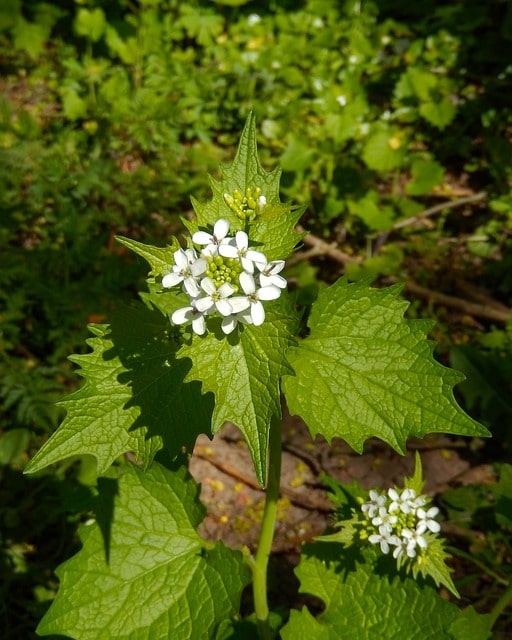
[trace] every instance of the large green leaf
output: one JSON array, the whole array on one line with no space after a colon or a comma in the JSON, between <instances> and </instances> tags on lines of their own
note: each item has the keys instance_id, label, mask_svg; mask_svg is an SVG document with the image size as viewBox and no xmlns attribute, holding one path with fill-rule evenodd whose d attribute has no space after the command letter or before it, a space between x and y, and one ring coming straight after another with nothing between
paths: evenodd
<instances>
[{"instance_id":1,"label":"large green leaf","mask_svg":"<svg viewBox=\"0 0 512 640\"><path fill-rule=\"evenodd\" d=\"M266 199L267 204L261 213L250 226L249 235L251 243L261 243L261 249L269 260L286 259L303 235L294 232L294 227L304 209L291 207L280 202L279 191L280 167L268 173L262 168L257 155L256 130L254 114L250 113L241 136L235 159L230 167L222 167L222 178L218 181L210 177L210 183L213 193L213 198L203 204L194 199L192 201L197 217L193 221L184 221L191 234L200 228L211 228L218 219L223 218L230 222L231 232L245 228L244 224L227 205L224 197L224 193L233 194L236 190L245 195L247 188L259 188Z\"/></svg>"},{"instance_id":2,"label":"large green leaf","mask_svg":"<svg viewBox=\"0 0 512 640\"><path fill-rule=\"evenodd\" d=\"M199 383L184 383L190 367L186 361L176 359L177 343L172 337L170 324L159 312L142 307L138 310L129 309L115 316L110 325L90 325L95 337L87 340L93 351L85 355L75 355L70 359L81 366L80 374L86 379L85 385L61 403L67 408L67 415L59 428L38 452L27 466L26 471L33 472L69 456L90 454L96 457L100 474L104 472L119 455L131 451L147 468L158 450L166 449L171 458L175 458L183 447L191 449L199 433L209 433L214 398L202 396Z\"/></svg>"},{"instance_id":3,"label":"large green leaf","mask_svg":"<svg viewBox=\"0 0 512 640\"><path fill-rule=\"evenodd\" d=\"M118 480L104 480L103 503L110 506L111 520L107 535L99 523L83 527L81 531L82 549L56 571L61 583L57 597L37 629L39 635L61 634L82 640L115 639L144 640L206 638L215 638L216 627L224 620L237 613L242 590L250 579L241 554L219 543L208 545L194 531L205 513L198 499L198 487L182 467L176 474L156 463L147 473L131 465L123 469Z\"/></svg>"},{"instance_id":4,"label":"large green leaf","mask_svg":"<svg viewBox=\"0 0 512 640\"><path fill-rule=\"evenodd\" d=\"M367 282L348 284L344 278L320 294L309 319L310 335L286 355L297 375L283 378L283 386L290 411L301 416L307 424L313 436L319 433L329 441L334 437L344 438L357 452L362 451L364 441L371 437L379 437L403 454L408 435L420 437L432 432L442 432L484 437L488 432L460 409L453 396L452 387L463 379L463 375L439 364L432 357L432 343L425 339L432 323L421 320L405 321L403 315L408 303L397 298L400 290L399 285L380 290L369 287Z\"/></svg>"},{"instance_id":5,"label":"large green leaf","mask_svg":"<svg viewBox=\"0 0 512 640\"><path fill-rule=\"evenodd\" d=\"M302 611L292 610L289 622L281 631L282 640L337 640L344 637L353 640L395 640L400 637L409 640L423 640L439 638L446 640L487 640L490 636L490 625L489 616L480 616L469 608L462 612L454 605L441 598L435 590L410 578L397 575L390 557L381 557L375 562L375 555L370 551L361 554L334 544L325 544L325 548L319 549L317 544L305 546L306 555L302 557L296 572L301 583L300 591L317 596L325 603L325 609L316 619L305 606Z\"/></svg>"},{"instance_id":6,"label":"large green leaf","mask_svg":"<svg viewBox=\"0 0 512 640\"><path fill-rule=\"evenodd\" d=\"M254 463L257 477L261 485L265 483L266 461L270 422L273 416L280 417L281 413L279 379L285 373L292 373L285 359L285 351L291 343L297 319L291 312L286 313L284 296L268 310L265 323L258 327L252 325L244 326L240 333L226 337L219 330L209 331L205 337L194 336L189 344L184 344L177 356L190 358L193 365L186 379L202 381L203 391L212 391L215 395L215 406L212 422L212 429L215 434L227 420L237 425L246 438Z\"/></svg>"}]
</instances>

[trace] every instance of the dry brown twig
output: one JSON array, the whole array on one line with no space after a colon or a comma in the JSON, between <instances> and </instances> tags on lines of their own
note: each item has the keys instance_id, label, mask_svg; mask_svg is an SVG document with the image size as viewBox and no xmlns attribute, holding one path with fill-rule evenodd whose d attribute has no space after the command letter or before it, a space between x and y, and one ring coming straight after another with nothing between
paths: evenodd
<instances>
[{"instance_id":1,"label":"dry brown twig","mask_svg":"<svg viewBox=\"0 0 512 640\"><path fill-rule=\"evenodd\" d=\"M398 222L393 225L393 230L400 229L418 223L427 218L446 209L450 209L457 208L464 205L481 201L487 197L487 193L483 192L480 192L469 196L450 201L446 201L428 208L409 218Z\"/></svg>"},{"instance_id":2,"label":"dry brown twig","mask_svg":"<svg viewBox=\"0 0 512 640\"><path fill-rule=\"evenodd\" d=\"M431 290L418 284L410 278L404 283L406 290L417 296L432 302L442 304L451 308L457 309L468 315L482 318L500 323L508 323L512 318L512 311L483 292L478 291L476 287L471 287L471 297L480 301L473 302L457 297ZM360 264L364 259L360 256L353 256L342 251L333 243L329 243L309 232L303 239L303 243L312 249L303 253L302 259L307 259L321 255L330 258L344 266L351 263ZM395 230L408 226L447 208L453 208L485 199L487 193L481 192L476 194L450 202L445 202L427 209L414 216L398 223L392 228ZM304 229L299 224L295 229L300 233L304 233ZM469 287L465 287L465 291L469 291ZM293 262L299 262L298 257Z\"/></svg>"}]
</instances>

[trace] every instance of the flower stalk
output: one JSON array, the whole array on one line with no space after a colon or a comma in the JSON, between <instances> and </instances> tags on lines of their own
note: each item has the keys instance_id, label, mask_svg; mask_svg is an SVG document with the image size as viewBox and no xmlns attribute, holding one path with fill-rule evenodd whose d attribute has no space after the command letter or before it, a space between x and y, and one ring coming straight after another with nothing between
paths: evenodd
<instances>
[{"instance_id":1,"label":"flower stalk","mask_svg":"<svg viewBox=\"0 0 512 640\"><path fill-rule=\"evenodd\" d=\"M279 418L274 416L271 421L269 439L269 461L265 503L261 527L259 543L254 562L251 566L253 574L253 595L259 635L261 640L269 640L274 636L269 621L269 611L267 597L267 579L268 563L271 551L277 516L280 483L282 446L281 441L281 424Z\"/></svg>"}]
</instances>

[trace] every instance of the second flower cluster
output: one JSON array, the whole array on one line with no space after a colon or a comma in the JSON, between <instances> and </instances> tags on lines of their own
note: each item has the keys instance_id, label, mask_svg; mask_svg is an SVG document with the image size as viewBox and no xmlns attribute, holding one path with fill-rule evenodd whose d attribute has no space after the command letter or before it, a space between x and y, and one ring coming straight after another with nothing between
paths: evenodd
<instances>
[{"instance_id":1,"label":"second flower cluster","mask_svg":"<svg viewBox=\"0 0 512 640\"><path fill-rule=\"evenodd\" d=\"M284 260L268 261L264 253L249 248L249 237L245 231L237 231L234 236L229 236L229 221L220 218L215 224L212 232L198 231L192 235L192 242L201 249L180 249L174 253L174 264L162 280L162 287L167 288L178 286L190 297L187 305L173 312L171 320L175 324L183 324L191 322L193 331L200 336L206 332L205 316L218 315L222 317L221 328L225 334L231 333L238 323L260 325L265 321L265 310L262 302L278 299L288 282L280 274L285 264Z\"/></svg>"}]
</instances>

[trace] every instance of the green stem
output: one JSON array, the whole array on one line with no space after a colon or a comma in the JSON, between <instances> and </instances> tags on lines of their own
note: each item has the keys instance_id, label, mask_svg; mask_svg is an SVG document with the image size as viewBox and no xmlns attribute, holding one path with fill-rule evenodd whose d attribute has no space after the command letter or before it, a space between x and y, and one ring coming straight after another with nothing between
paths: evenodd
<instances>
[{"instance_id":1,"label":"green stem","mask_svg":"<svg viewBox=\"0 0 512 640\"><path fill-rule=\"evenodd\" d=\"M493 608L490 613L491 624L490 627L492 628L496 622L498 618L506 607L512 600L512 581L497 602Z\"/></svg>"},{"instance_id":2,"label":"green stem","mask_svg":"<svg viewBox=\"0 0 512 640\"><path fill-rule=\"evenodd\" d=\"M259 542L253 567L253 593L255 610L258 626L258 632L261 640L271 640L273 634L269 622L269 613L267 597L267 570L274 534L278 505L281 469L281 427L280 420L274 417L271 422L269 440L269 452L268 475L265 504L262 521Z\"/></svg>"}]
</instances>

